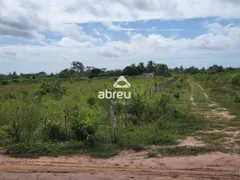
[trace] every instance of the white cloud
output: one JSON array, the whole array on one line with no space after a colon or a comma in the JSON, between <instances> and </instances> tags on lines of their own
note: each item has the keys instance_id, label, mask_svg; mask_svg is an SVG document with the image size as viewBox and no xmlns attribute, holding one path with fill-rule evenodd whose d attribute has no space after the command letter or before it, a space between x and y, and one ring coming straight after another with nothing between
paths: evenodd
<instances>
[{"instance_id":1,"label":"white cloud","mask_svg":"<svg viewBox=\"0 0 240 180\"><path fill-rule=\"evenodd\" d=\"M64 24L62 25L53 25L52 28L53 31L60 32L63 36L71 39L77 41L81 42L85 41L94 42L101 41L101 39L93 37L93 36L88 35L83 31L82 27L75 24Z\"/></svg>"},{"instance_id":2,"label":"white cloud","mask_svg":"<svg viewBox=\"0 0 240 180\"><path fill-rule=\"evenodd\" d=\"M9 0L11 1L1 1L0 6L0 36L8 36L20 38L25 39L29 39L33 40L42 41L45 37L38 32L45 29L49 26L47 20L41 19L38 15L38 11L34 11L33 5L32 7L30 2L29 4L24 3L27 6L23 6L24 1L13 1Z\"/></svg>"},{"instance_id":3,"label":"white cloud","mask_svg":"<svg viewBox=\"0 0 240 180\"><path fill-rule=\"evenodd\" d=\"M170 19L181 19L201 17L205 17L214 16L224 18L240 18L240 5L239 1L225 0L160 0L107 0L103 1L93 0L86 1L72 0L67 1L63 0L50 0L46 7L39 10L40 17L56 22L74 23L94 21L125 21L138 20L161 19L169 20ZM45 0L43 1L36 1L39 6L42 7L38 4L43 4Z\"/></svg>"},{"instance_id":4,"label":"white cloud","mask_svg":"<svg viewBox=\"0 0 240 180\"><path fill-rule=\"evenodd\" d=\"M191 59L203 57L206 59L206 54L209 59L206 63L212 62L211 58L219 58L219 53L224 57L224 53L240 53L240 26L228 25L224 26L218 23L211 24L206 22L204 26L208 32L195 38L179 38L171 37L167 38L159 34L151 34L147 36L137 33L130 33L130 41L109 41L98 46L90 42L83 42L75 40L69 37L65 37L60 41L52 45L38 46L2 46L0 50L0 61L4 68L0 70L4 72L11 68L12 60L19 60L13 62L20 62L23 64L16 67L22 71L27 67L31 70L39 71L43 66L39 66L33 65L40 63L49 65L45 66L43 67L53 71L58 71L63 68L68 66L72 60L82 61L84 64L102 67L112 68L117 66L122 67L127 64L144 60L146 61L150 59L156 60L157 59L168 59L173 56L175 60L169 61L171 62L186 59L186 57L192 57ZM52 65L57 63L56 67Z\"/></svg>"},{"instance_id":5,"label":"white cloud","mask_svg":"<svg viewBox=\"0 0 240 180\"><path fill-rule=\"evenodd\" d=\"M149 0L106 0L102 1L96 0L67 0L43 0L39 1L25 0L8 0L0 2L0 36L10 36L41 41L45 38L39 32L43 30L48 30L52 27L57 27L56 31L63 33L66 37L75 38L79 40L88 39L91 41L97 40L89 37L81 31L81 28L71 24L75 23L94 22L103 22L111 30L118 31L123 30L130 31L137 30L133 28L124 28L119 25L111 24L112 21L124 22L128 21L158 19L166 20L175 19L182 19L211 17L213 16L221 18L240 18L240 1L232 0ZM169 31L177 31L180 29L172 29ZM66 27L66 23L71 25ZM158 31L166 31L161 29Z\"/></svg>"},{"instance_id":6,"label":"white cloud","mask_svg":"<svg viewBox=\"0 0 240 180\"><path fill-rule=\"evenodd\" d=\"M5 72L17 68L21 71L38 71L42 68L47 68L48 71L58 71L70 63L70 61L77 60L81 61L85 64L90 64L109 67L120 66L124 64L130 64L134 59L138 61L143 60L172 57L173 55L177 57L196 56L207 54L216 54L240 51L240 28L238 24L221 25L219 22L211 23L207 22L203 24L207 32L194 38L187 38L165 37L158 33L164 31L180 31L183 29L145 29L157 33L157 34L144 35L136 32L141 32L133 28L124 28L121 22L125 23L128 21L157 19L166 20L178 20L194 18L216 17L220 19L229 18L240 18L240 1L234 0L126 0L106 0L102 1L96 0L43 0L39 1L27 0L0 0L0 37L10 36L16 38L21 38L42 42L42 46L12 45L7 45L1 46L0 50L1 72ZM102 22L109 30L116 31L126 31L129 37L129 41L114 41L110 34L97 30L93 30L95 37L89 35L79 26L75 23L84 23L86 22ZM45 30L61 33L63 37L60 41L56 41L49 43L41 33ZM118 22L118 24L112 22Z\"/></svg>"},{"instance_id":7,"label":"white cloud","mask_svg":"<svg viewBox=\"0 0 240 180\"><path fill-rule=\"evenodd\" d=\"M124 28L119 25L121 24L115 25L111 22L103 22L103 25L107 27L108 30L117 31L136 31L141 29L129 28Z\"/></svg>"},{"instance_id":8,"label":"white cloud","mask_svg":"<svg viewBox=\"0 0 240 180\"><path fill-rule=\"evenodd\" d=\"M239 1L231 0L156 0L106 0L102 1L96 0L67 0L69 1L61 0L43 0L39 1L19 0L18 1L12 0L7 1L1 1L0 12L11 17L18 14L25 13L29 19L45 20L51 23L80 23L93 21L95 22L128 21L138 20L161 19L165 20L174 19L182 19L202 17L211 17L213 16L223 18L240 18L240 5Z\"/></svg>"},{"instance_id":9,"label":"white cloud","mask_svg":"<svg viewBox=\"0 0 240 180\"><path fill-rule=\"evenodd\" d=\"M93 29L93 33L97 36L104 36L97 30L99 29Z\"/></svg>"}]
</instances>

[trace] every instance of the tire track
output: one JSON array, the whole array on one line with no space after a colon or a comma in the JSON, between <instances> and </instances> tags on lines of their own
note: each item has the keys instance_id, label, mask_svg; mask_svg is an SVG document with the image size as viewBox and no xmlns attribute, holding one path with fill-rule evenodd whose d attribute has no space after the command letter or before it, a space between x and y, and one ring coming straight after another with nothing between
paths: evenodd
<instances>
[{"instance_id":1,"label":"tire track","mask_svg":"<svg viewBox=\"0 0 240 180\"><path fill-rule=\"evenodd\" d=\"M132 174L136 173L140 175L155 175L162 176L171 177L175 175L183 177L206 178L218 178L225 179L240 178L240 177L239 173L233 172L232 171L208 169L161 169L139 168L117 167L112 167L90 166L78 166L77 164L64 166L63 164L47 165L48 164L43 165L39 165L17 164L1 164L0 167L0 172L17 173L32 173L36 172L41 173L106 173L104 172L111 173L116 173L120 172L123 173Z\"/></svg>"}]
</instances>

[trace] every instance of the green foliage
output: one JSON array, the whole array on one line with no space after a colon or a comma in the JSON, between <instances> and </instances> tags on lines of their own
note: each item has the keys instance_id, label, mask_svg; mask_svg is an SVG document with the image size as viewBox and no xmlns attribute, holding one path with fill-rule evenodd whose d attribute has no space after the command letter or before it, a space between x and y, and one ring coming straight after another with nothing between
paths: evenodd
<instances>
[{"instance_id":1,"label":"green foliage","mask_svg":"<svg viewBox=\"0 0 240 180\"><path fill-rule=\"evenodd\" d=\"M52 120L47 120L43 122L41 126L43 135L47 140L54 141L63 141L65 136L64 135L64 134L63 128L60 123L51 121Z\"/></svg>"},{"instance_id":2,"label":"green foliage","mask_svg":"<svg viewBox=\"0 0 240 180\"><path fill-rule=\"evenodd\" d=\"M234 86L240 86L240 74L235 74L231 77L230 82L233 87Z\"/></svg>"},{"instance_id":3,"label":"green foliage","mask_svg":"<svg viewBox=\"0 0 240 180\"><path fill-rule=\"evenodd\" d=\"M88 105L91 107L95 106L96 104L96 99L93 97L89 97L87 100Z\"/></svg>"},{"instance_id":4,"label":"green foliage","mask_svg":"<svg viewBox=\"0 0 240 180\"><path fill-rule=\"evenodd\" d=\"M16 126L15 128L14 124L12 120L9 124L5 125L2 127L1 126L1 131L0 129L2 137L13 139L17 138L16 137L16 136L20 136L19 131L19 129L16 129Z\"/></svg>"},{"instance_id":5,"label":"green foliage","mask_svg":"<svg viewBox=\"0 0 240 180\"><path fill-rule=\"evenodd\" d=\"M168 130L164 129L161 129L158 122L155 122L150 124L134 125L129 125L127 129L121 129L121 134L119 134L119 142L120 146L128 148L135 148L141 146L145 146L154 144L157 145L170 145L177 144L177 141L176 141L174 136L168 133L167 134Z\"/></svg>"},{"instance_id":6,"label":"green foliage","mask_svg":"<svg viewBox=\"0 0 240 180\"><path fill-rule=\"evenodd\" d=\"M102 70L98 68L93 68L91 71L91 75L90 73L89 78L97 77L101 74L99 73L102 73Z\"/></svg>"},{"instance_id":7,"label":"green foliage","mask_svg":"<svg viewBox=\"0 0 240 180\"><path fill-rule=\"evenodd\" d=\"M50 94L53 95L56 100L59 100L65 93L66 95L66 88L61 86L61 84L59 80L55 79L55 80L47 82L44 82L40 85L39 90L39 94L43 96L44 95Z\"/></svg>"},{"instance_id":8,"label":"green foliage","mask_svg":"<svg viewBox=\"0 0 240 180\"><path fill-rule=\"evenodd\" d=\"M19 80L17 79L13 79L12 82L15 83L19 83Z\"/></svg>"},{"instance_id":9,"label":"green foliage","mask_svg":"<svg viewBox=\"0 0 240 180\"><path fill-rule=\"evenodd\" d=\"M4 85L5 85L9 84L7 80L2 80L1 84Z\"/></svg>"},{"instance_id":10,"label":"green foliage","mask_svg":"<svg viewBox=\"0 0 240 180\"><path fill-rule=\"evenodd\" d=\"M131 100L126 106L127 111L130 115L131 114L130 120L131 120L135 123L133 124L138 124L141 118L141 116L144 110L145 106L143 96L142 96L138 93L134 92L132 95L132 99Z\"/></svg>"},{"instance_id":11,"label":"green foliage","mask_svg":"<svg viewBox=\"0 0 240 180\"><path fill-rule=\"evenodd\" d=\"M215 65L212 66L208 68L207 72L211 74L214 74L219 73L224 71L224 68L221 66L219 66L215 64Z\"/></svg>"},{"instance_id":12,"label":"green foliage","mask_svg":"<svg viewBox=\"0 0 240 180\"><path fill-rule=\"evenodd\" d=\"M212 151L214 150L208 147L190 147L184 146L180 146L178 147L163 147L158 150L158 153L162 155L173 156L181 156L192 155L196 155Z\"/></svg>"},{"instance_id":13,"label":"green foliage","mask_svg":"<svg viewBox=\"0 0 240 180\"><path fill-rule=\"evenodd\" d=\"M157 64L155 65L156 73L157 75L164 76L169 76L170 75L168 67L166 64Z\"/></svg>"},{"instance_id":14,"label":"green foliage","mask_svg":"<svg viewBox=\"0 0 240 180\"><path fill-rule=\"evenodd\" d=\"M122 72L122 75L133 76L139 75L140 74L137 68L132 66L128 66L124 68Z\"/></svg>"},{"instance_id":15,"label":"green foliage","mask_svg":"<svg viewBox=\"0 0 240 180\"><path fill-rule=\"evenodd\" d=\"M151 152L147 154L147 157L150 158L159 158L160 156L160 154L155 152Z\"/></svg>"},{"instance_id":16,"label":"green foliage","mask_svg":"<svg viewBox=\"0 0 240 180\"><path fill-rule=\"evenodd\" d=\"M0 132L2 136L0 142L8 153L27 155L48 155L66 153L85 152L89 149L91 155L102 157L106 157L114 155L118 152L119 148L127 148L140 149L145 146L153 144L169 145L176 144L179 137L190 133L203 127L204 123L200 120L189 117L180 103L173 96L174 92L179 92L182 98L182 88L188 85L182 85L176 89L175 79L164 77L151 78L141 77L128 77L128 80L134 89L132 99L126 100L126 104L121 100L115 102L115 114L117 118L117 134L119 141L117 144L112 145L112 122L109 110L109 102L106 100L98 100L97 95L98 91L104 89L109 89L116 80L113 78L95 78L91 80L81 79L72 79L73 82L53 79L48 81L40 82L40 88L35 84L12 84L0 87L1 96L0 113L0 124L3 128ZM20 143L15 144L8 130L12 128L11 124L16 117L16 101L19 106L19 124L21 135L21 139ZM144 94L151 86L157 88L150 94ZM68 91L62 94L63 87L67 87ZM76 149L78 142L83 145ZM178 84L184 84L186 80L184 79ZM55 94L60 94L59 98L55 98ZM34 92L38 91L38 97ZM8 91L12 93L7 95ZM164 88L156 89L163 86Z\"/></svg>"},{"instance_id":17,"label":"green foliage","mask_svg":"<svg viewBox=\"0 0 240 180\"><path fill-rule=\"evenodd\" d=\"M151 59L150 62L149 60L146 66L146 72L148 73L152 73L156 71L155 66L154 68L155 64Z\"/></svg>"},{"instance_id":18,"label":"green foliage","mask_svg":"<svg viewBox=\"0 0 240 180\"><path fill-rule=\"evenodd\" d=\"M62 154L64 155L78 153L87 152L87 147L81 142L71 141L67 141L69 142L35 142L37 143L29 142L25 142L14 144L8 144L5 146L5 150L7 154L9 154L13 156L22 157L33 157L46 156L46 155L50 156L54 156Z\"/></svg>"},{"instance_id":19,"label":"green foliage","mask_svg":"<svg viewBox=\"0 0 240 180\"><path fill-rule=\"evenodd\" d=\"M175 91L174 96L178 101L180 97L180 93L178 92L176 92Z\"/></svg>"},{"instance_id":20,"label":"green foliage","mask_svg":"<svg viewBox=\"0 0 240 180\"><path fill-rule=\"evenodd\" d=\"M94 127L89 124L84 123L80 121L76 121L74 122L73 122L72 126L72 130L74 134L76 139L80 141L86 141L88 140L92 142L94 140L94 136L95 132Z\"/></svg>"},{"instance_id":21,"label":"green foliage","mask_svg":"<svg viewBox=\"0 0 240 180\"><path fill-rule=\"evenodd\" d=\"M4 95L5 100L17 99L16 98L16 94L9 92L5 94Z\"/></svg>"}]
</instances>

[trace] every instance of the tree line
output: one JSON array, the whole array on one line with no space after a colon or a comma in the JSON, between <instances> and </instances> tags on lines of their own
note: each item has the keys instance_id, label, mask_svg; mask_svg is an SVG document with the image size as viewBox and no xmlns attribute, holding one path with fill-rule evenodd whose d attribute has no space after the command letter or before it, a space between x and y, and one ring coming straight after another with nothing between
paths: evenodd
<instances>
[{"instance_id":1,"label":"tree line","mask_svg":"<svg viewBox=\"0 0 240 180\"><path fill-rule=\"evenodd\" d=\"M87 78L102 77L107 77L124 75L127 76L136 76L143 75L146 73L152 73L157 76L170 76L174 73L188 74L192 75L200 73L214 74L224 72L228 72L232 71L239 70L240 68L236 68L230 67L224 68L226 67L216 65L216 64L207 68L199 68L192 66L188 68L184 68L183 66L173 68L169 68L166 64L159 63L155 63L155 62L151 60L146 63L142 62L138 64L133 64L129 65L122 69L116 69L108 70L105 68L98 68L91 66L84 66L82 62L77 61L73 61L70 68L66 68L62 70L58 73L52 74L54 73L48 74L43 71L36 73L30 73L26 74L22 73L18 74L14 71L13 73L5 74L0 74L0 80L1 84L7 84L7 80L11 80L16 83L18 82L18 78L31 79L38 79L50 77L66 78L89 77Z\"/></svg>"}]
</instances>

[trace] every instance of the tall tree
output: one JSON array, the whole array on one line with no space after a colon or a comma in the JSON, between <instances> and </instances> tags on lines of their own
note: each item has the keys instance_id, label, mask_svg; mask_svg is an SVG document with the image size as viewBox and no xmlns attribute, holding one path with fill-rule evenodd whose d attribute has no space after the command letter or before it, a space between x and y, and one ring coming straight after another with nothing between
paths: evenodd
<instances>
[{"instance_id":1,"label":"tall tree","mask_svg":"<svg viewBox=\"0 0 240 180\"><path fill-rule=\"evenodd\" d=\"M146 70L145 66L143 62L140 62L137 67L138 70L140 74L147 72L146 71Z\"/></svg>"},{"instance_id":2,"label":"tall tree","mask_svg":"<svg viewBox=\"0 0 240 180\"><path fill-rule=\"evenodd\" d=\"M147 63L146 69L148 73L152 73L155 72L154 62L151 60Z\"/></svg>"},{"instance_id":3,"label":"tall tree","mask_svg":"<svg viewBox=\"0 0 240 180\"><path fill-rule=\"evenodd\" d=\"M91 72L93 75L93 77L97 77L102 71L102 70L98 68L95 68L91 70Z\"/></svg>"},{"instance_id":4,"label":"tall tree","mask_svg":"<svg viewBox=\"0 0 240 180\"><path fill-rule=\"evenodd\" d=\"M78 61L74 61L73 60L71 69L74 70L79 73L83 72L85 68L84 69L84 65L80 62Z\"/></svg>"},{"instance_id":5,"label":"tall tree","mask_svg":"<svg viewBox=\"0 0 240 180\"><path fill-rule=\"evenodd\" d=\"M162 76L166 76L170 75L169 70L167 65L163 64L157 64L155 65L156 73L156 74Z\"/></svg>"},{"instance_id":6,"label":"tall tree","mask_svg":"<svg viewBox=\"0 0 240 180\"><path fill-rule=\"evenodd\" d=\"M136 67L128 66L124 68L122 72L122 75L132 76L139 75L140 74L137 68Z\"/></svg>"}]
</instances>

